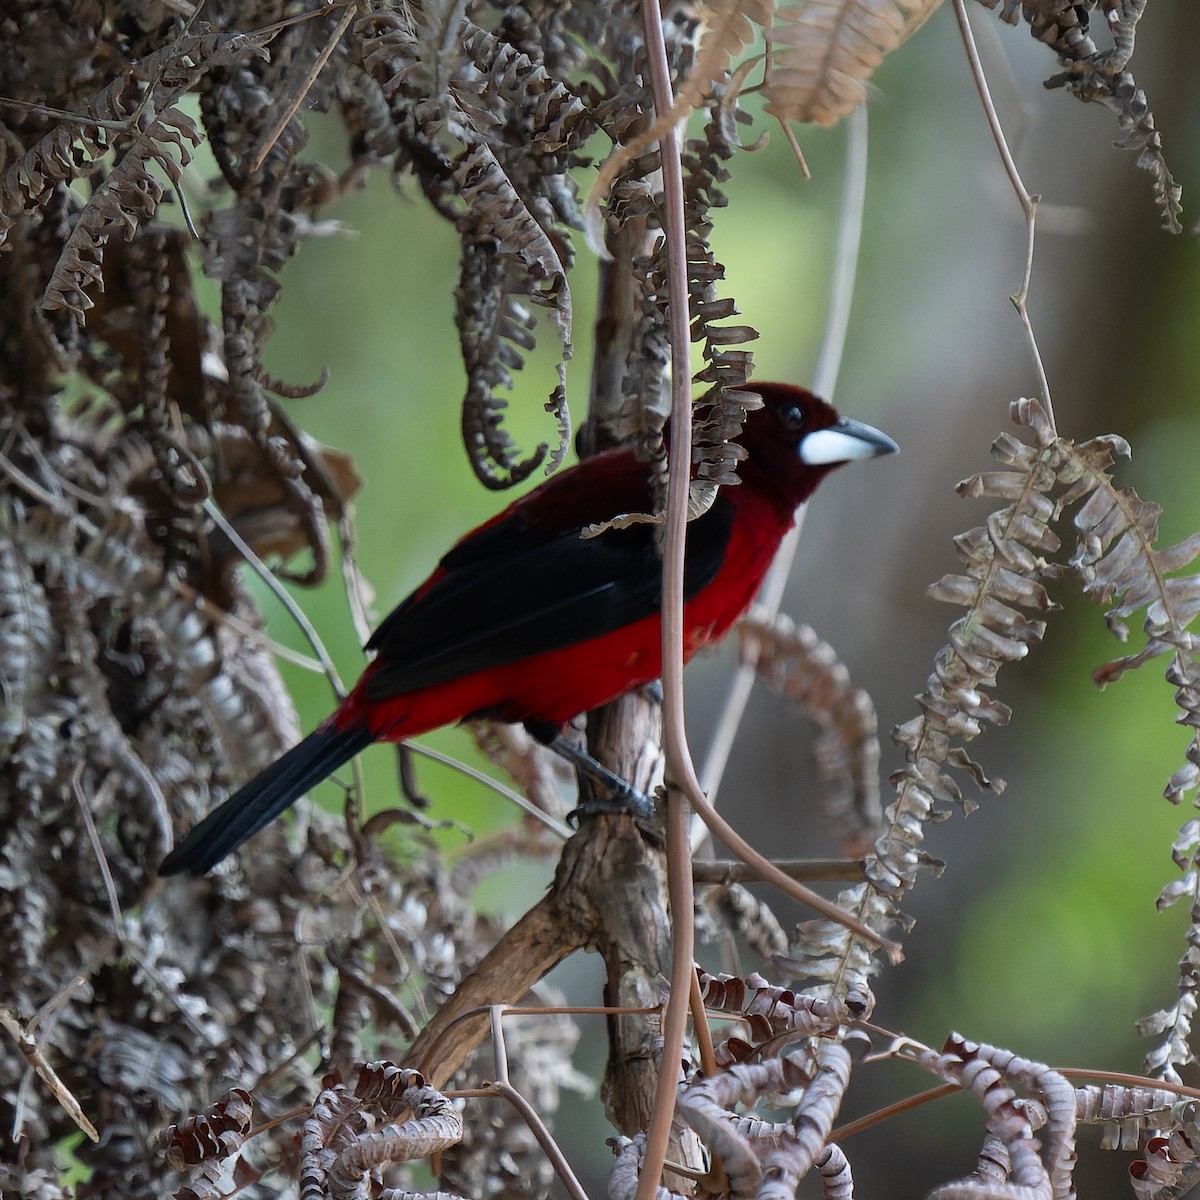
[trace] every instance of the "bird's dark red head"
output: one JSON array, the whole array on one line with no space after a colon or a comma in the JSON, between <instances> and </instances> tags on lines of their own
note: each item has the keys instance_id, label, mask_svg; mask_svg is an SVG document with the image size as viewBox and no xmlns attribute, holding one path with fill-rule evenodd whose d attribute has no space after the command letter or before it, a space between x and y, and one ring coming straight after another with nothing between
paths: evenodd
<instances>
[{"instance_id":1,"label":"bird's dark red head","mask_svg":"<svg viewBox=\"0 0 1200 1200\"><path fill-rule=\"evenodd\" d=\"M774 383L750 383L745 389L762 397L764 407L750 411L738 441L748 454L737 470L744 481L762 481L769 484L768 490L793 508L805 501L828 473L844 463L895 452L899 448L891 438L871 426L840 416L834 407L798 386Z\"/></svg>"}]
</instances>

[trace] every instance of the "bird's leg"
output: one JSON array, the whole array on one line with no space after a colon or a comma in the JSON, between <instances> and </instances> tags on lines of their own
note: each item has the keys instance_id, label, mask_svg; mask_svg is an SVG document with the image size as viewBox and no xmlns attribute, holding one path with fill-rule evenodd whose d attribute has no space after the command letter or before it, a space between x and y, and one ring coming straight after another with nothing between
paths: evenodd
<instances>
[{"instance_id":1,"label":"bird's leg","mask_svg":"<svg viewBox=\"0 0 1200 1200\"><path fill-rule=\"evenodd\" d=\"M606 789L610 794L607 800L591 800L568 814L567 821L574 827L582 817L609 812L629 812L638 819L647 820L654 816L654 806L646 796L569 739L556 727L528 721L525 727L534 739L552 750L576 768Z\"/></svg>"},{"instance_id":2,"label":"bird's leg","mask_svg":"<svg viewBox=\"0 0 1200 1200\"><path fill-rule=\"evenodd\" d=\"M646 796L560 733L549 743L549 747L573 765L578 770L609 790L610 794L607 800L594 798L567 815L568 824L576 825L580 818L600 813L629 811L636 818L647 820L654 816L654 807Z\"/></svg>"}]
</instances>

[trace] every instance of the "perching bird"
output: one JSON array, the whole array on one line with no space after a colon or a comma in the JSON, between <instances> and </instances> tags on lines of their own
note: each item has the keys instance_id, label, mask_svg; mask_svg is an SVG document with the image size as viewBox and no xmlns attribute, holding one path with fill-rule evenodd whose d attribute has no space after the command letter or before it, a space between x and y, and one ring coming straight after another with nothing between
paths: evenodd
<instances>
[{"instance_id":1,"label":"perching bird","mask_svg":"<svg viewBox=\"0 0 1200 1200\"><path fill-rule=\"evenodd\" d=\"M525 724L536 737L578 761L580 752L556 734L571 719L658 678L661 672L661 560L653 526L638 524L585 538L582 531L623 514L652 511L652 469L627 447L597 454L547 480L454 544L428 579L384 620L366 645L375 655L351 693L321 725L204 818L162 862L159 874L204 873L371 742L400 741L472 716ZM897 444L871 426L841 418L832 407L803 389L784 384L751 384L765 405L749 413L738 441L747 454L739 467L740 484L721 488L709 511L688 525L684 579L684 658L719 640L750 605L798 508L832 469L847 462L894 452Z\"/></svg>"}]
</instances>

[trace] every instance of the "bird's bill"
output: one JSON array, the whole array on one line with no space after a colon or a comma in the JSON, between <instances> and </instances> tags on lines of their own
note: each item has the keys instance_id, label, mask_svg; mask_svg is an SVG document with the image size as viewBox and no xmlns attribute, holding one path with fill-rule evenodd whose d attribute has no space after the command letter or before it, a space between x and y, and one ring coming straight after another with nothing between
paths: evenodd
<instances>
[{"instance_id":1,"label":"bird's bill","mask_svg":"<svg viewBox=\"0 0 1200 1200\"><path fill-rule=\"evenodd\" d=\"M799 454L802 462L809 466L830 466L858 460L868 459L898 451L899 447L893 439L874 427L848 418L840 418L834 426L809 433L800 441Z\"/></svg>"}]
</instances>

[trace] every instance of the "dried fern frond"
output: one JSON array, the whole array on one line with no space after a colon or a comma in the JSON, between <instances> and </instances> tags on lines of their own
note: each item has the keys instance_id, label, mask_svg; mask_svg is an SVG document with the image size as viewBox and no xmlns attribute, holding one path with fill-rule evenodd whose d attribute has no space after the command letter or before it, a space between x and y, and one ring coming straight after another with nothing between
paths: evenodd
<instances>
[{"instance_id":1,"label":"dried fern frond","mask_svg":"<svg viewBox=\"0 0 1200 1200\"><path fill-rule=\"evenodd\" d=\"M1181 724L1200 729L1200 671L1195 656L1195 637L1188 628L1200 611L1200 572L1189 572L1200 552L1200 535L1162 549L1154 548L1159 508L1114 485L1108 470L1115 455L1129 453L1123 439L1107 436L1076 444L1059 437L1040 403L1024 399L1013 406L1014 420L1031 434L1029 444L1004 434L992 448L1006 469L979 474L958 485L961 495L1008 501L981 526L955 539L967 573L946 576L930 590L934 597L969 609L951 628L949 644L938 652L925 692L917 698L923 714L899 727L893 736L906 753L906 766L893 776L898 798L887 811L888 827L876 843L877 858L868 863L868 877L882 894L894 899L914 883L919 867L932 864L920 850L924 827L946 803L971 808L951 770L964 774L979 787L994 787L961 744L978 736L986 724L1006 724L1009 710L987 694L1003 664L1022 659L1044 634L1044 622L1031 614L1054 610L1044 585L1072 569L1086 595L1110 606L1105 621L1119 638L1128 636L1127 618L1142 611L1146 643L1142 649L1099 668L1095 680L1103 685L1157 657L1169 656L1167 679L1175 686ZM1177 1066L1192 1060L1187 1041L1195 1012L1200 963L1192 938L1181 962L1179 1001L1142 1022L1146 1036L1167 1035L1147 1059L1149 1069L1174 1080ZM1194 912L1200 912L1200 822L1191 820L1177 837L1173 855L1185 873L1159 895L1160 908L1190 896ZM1175 803L1200 783L1200 733L1189 742L1186 764L1172 776L1165 793ZM1064 566L1048 561L1062 546L1053 528L1070 511L1077 541Z\"/></svg>"},{"instance_id":2,"label":"dried fern frond","mask_svg":"<svg viewBox=\"0 0 1200 1200\"><path fill-rule=\"evenodd\" d=\"M234 1088L214 1104L208 1113L169 1125L163 1135L167 1162L175 1171L196 1166L207 1160L221 1160L239 1151L251 1128L253 1104L250 1094L242 1088Z\"/></svg>"},{"instance_id":3,"label":"dried fern frond","mask_svg":"<svg viewBox=\"0 0 1200 1200\"><path fill-rule=\"evenodd\" d=\"M1172 232L1181 232L1181 190L1167 166L1161 140L1144 92L1138 87L1128 66L1134 51L1137 25L1146 9L1146 0L1004 0L1000 18L1013 25L1022 15L1029 24L1031 36L1053 49L1063 70L1045 81L1046 88L1064 88L1082 101L1100 103L1115 114L1125 137L1116 146L1138 152L1138 166L1152 174L1154 199L1160 210L1163 227ZM1101 12L1114 43L1111 49L1101 51L1089 34L1089 18ZM978 0L992 10L1000 0Z\"/></svg>"},{"instance_id":4,"label":"dried fern frond","mask_svg":"<svg viewBox=\"0 0 1200 1200\"><path fill-rule=\"evenodd\" d=\"M730 939L740 939L766 963L787 950L788 938L779 920L768 903L754 895L748 888L737 882L723 882L702 888L697 895L696 914L698 937L702 940L730 945Z\"/></svg>"},{"instance_id":5,"label":"dried fern frond","mask_svg":"<svg viewBox=\"0 0 1200 1200\"><path fill-rule=\"evenodd\" d=\"M714 1012L742 1017L746 1024L715 1047L718 1061L722 1066L768 1058L778 1053L782 1044L808 1037L828 1035L850 1019L851 1012L841 1001L800 995L788 989L772 986L762 976L752 975L745 978L728 975L713 975L698 969L697 973L705 1008Z\"/></svg>"},{"instance_id":6,"label":"dried fern frond","mask_svg":"<svg viewBox=\"0 0 1200 1200\"><path fill-rule=\"evenodd\" d=\"M668 112L656 113L652 123L629 140L620 142L598 170L587 199L589 214L604 200L615 180L630 163L659 141L700 107L709 91L724 92L734 58L757 36L755 26L761 29L769 28L775 9L775 0L720 0L710 5L693 65L677 90L674 102Z\"/></svg>"},{"instance_id":7,"label":"dried fern frond","mask_svg":"<svg viewBox=\"0 0 1200 1200\"><path fill-rule=\"evenodd\" d=\"M726 199L719 186L729 178L726 165L737 147L733 126L739 114L735 98L724 97L720 91L710 109L702 138L689 139L683 155L686 246L690 327L693 343L700 343L707 364L694 378L694 382L711 385L711 390L696 404L693 416L692 455L695 477L692 492L708 493L708 504L718 486L736 484L736 468L742 449L730 440L740 432L747 410L760 406L760 398L744 389L752 371L752 353L742 348L759 337L752 326L725 323L739 312L733 299L721 295L717 286L725 278L725 270L711 249L712 209L724 207ZM702 511L708 506L692 505Z\"/></svg>"},{"instance_id":8,"label":"dried fern frond","mask_svg":"<svg viewBox=\"0 0 1200 1200\"><path fill-rule=\"evenodd\" d=\"M202 138L193 120L178 110L168 107L128 146L120 160L81 211L43 294L41 306L46 309L64 308L82 318L85 310L93 305L84 289L102 280L102 249L111 234L121 229L129 239L140 224L153 218L165 189L150 172L149 163L157 163L173 184L178 184L183 171ZM167 149L174 146L179 161Z\"/></svg>"},{"instance_id":9,"label":"dried fern frond","mask_svg":"<svg viewBox=\"0 0 1200 1200\"><path fill-rule=\"evenodd\" d=\"M677 1100L679 1116L693 1128L709 1148L713 1160L721 1165L724 1189L733 1195L770 1195L769 1188L778 1180L782 1189L777 1195L794 1195L796 1187L820 1157L851 1077L851 1058L845 1047L835 1041L821 1040L805 1054L793 1048L787 1057L772 1057L760 1063L735 1064L710 1077L703 1077L685 1087ZM792 1120L778 1124L740 1115L740 1107L773 1097L787 1097Z\"/></svg>"},{"instance_id":10,"label":"dried fern frond","mask_svg":"<svg viewBox=\"0 0 1200 1200\"><path fill-rule=\"evenodd\" d=\"M868 693L851 685L849 674L832 649L807 626L796 626L786 617L753 612L737 625L741 660L753 666L768 688L795 703L804 717L815 722L820 732L814 749L820 779L825 783L823 802L826 818L837 833L843 853L853 857L865 853L876 835L882 816L879 799L879 748L876 712Z\"/></svg>"},{"instance_id":11,"label":"dried fern frond","mask_svg":"<svg viewBox=\"0 0 1200 1200\"><path fill-rule=\"evenodd\" d=\"M148 168L155 163L176 185L202 138L192 119L175 106L205 72L263 53L264 37L204 34L187 37L144 58L98 93L76 124L56 126L7 170L0 185L0 248L17 217L43 203L47 190L94 173L110 150L118 151L118 160L78 214L42 296L41 308L64 308L81 318L92 303L84 289L100 281L103 244L119 229L130 239L139 224L152 218L165 190Z\"/></svg>"},{"instance_id":12,"label":"dried fern frond","mask_svg":"<svg viewBox=\"0 0 1200 1200\"><path fill-rule=\"evenodd\" d=\"M876 886L894 898L914 883L917 870L930 862L919 852L925 822L935 817L939 805L956 802L969 812L972 805L946 767L958 770L979 787L995 787L960 745L978 736L986 724L1006 724L1010 710L986 694L1002 664L1023 658L1044 633L1044 623L1020 611L1046 612L1052 607L1041 580L1045 555L1054 553L1061 544L1048 525L1059 513L1053 494L1058 482L1054 429L1037 403L1023 400L1013 416L1034 433L1033 446L1006 435L997 440L992 451L1010 469L977 476L959 485L960 495L987 495L1012 502L991 515L986 524L956 538L956 548L966 567L966 574L945 576L929 592L935 598L966 607L969 613L951 626L949 643L938 652L925 691L917 698L923 714L899 727L892 736L905 752L906 766L893 777L898 799L887 811L889 826L876 845L878 859L867 868Z\"/></svg>"},{"instance_id":13,"label":"dried fern frond","mask_svg":"<svg viewBox=\"0 0 1200 1200\"><path fill-rule=\"evenodd\" d=\"M452 1102L427 1084L417 1071L400 1069L388 1061L363 1064L354 1093L339 1084L325 1089L313 1104L301 1136L301 1186L303 1195L362 1195L372 1174L387 1165L428 1157L454 1145L462 1137L462 1118ZM413 1113L402 1125L394 1123L405 1111Z\"/></svg>"},{"instance_id":14,"label":"dried fern frond","mask_svg":"<svg viewBox=\"0 0 1200 1200\"><path fill-rule=\"evenodd\" d=\"M745 388L752 370L752 354L742 347L758 338L757 331L748 325L724 323L739 313L735 301L718 293L726 271L711 249L712 210L727 203L720 186L729 176L725 165L737 148L732 128L739 114L735 100L719 94L710 108L703 136L689 140L682 156L690 329L693 342L702 344L707 365L693 377L693 383L711 385L694 404L691 457L693 479L689 490L688 520L703 514L712 505L719 487L737 484L736 468L744 451L732 440L740 433L747 411L761 406L761 398ZM640 415L642 426L634 443L652 457L661 453L661 439L667 411L665 395L648 402L645 381L650 367L667 351L660 343L664 326L665 246L660 239L647 252L634 257L630 272L641 288L644 313L636 332L650 341L635 339L626 356L630 367L625 375L626 412ZM631 200L640 195L632 174L623 177L605 215L613 239L630 219L623 207L627 202L643 223L648 219ZM661 522L660 514L625 514L602 528L646 521ZM657 222L657 213L652 208L649 219Z\"/></svg>"},{"instance_id":15,"label":"dried fern frond","mask_svg":"<svg viewBox=\"0 0 1200 1200\"><path fill-rule=\"evenodd\" d=\"M781 7L776 23L768 32L769 64L764 86L765 111L784 124L792 121L832 126L866 100L866 82L885 57L918 29L940 4L942 0L808 0L807 4Z\"/></svg>"},{"instance_id":16,"label":"dried fern frond","mask_svg":"<svg viewBox=\"0 0 1200 1200\"><path fill-rule=\"evenodd\" d=\"M881 967L868 944L849 933L842 925L822 919L800 922L793 931L788 952L775 958L775 963L806 996L840 1000L857 1016L869 1016L876 1002L869 982ZM834 901L839 908L881 933L910 928L912 921L897 911L893 902L868 882L839 892ZM867 859L868 874L873 860Z\"/></svg>"},{"instance_id":17,"label":"dried fern frond","mask_svg":"<svg viewBox=\"0 0 1200 1200\"><path fill-rule=\"evenodd\" d=\"M21 542L9 535L0 538L0 661L3 665L4 686L0 697L0 759L9 760L18 739L31 733L39 681L47 677L55 659L56 638L51 614L44 592L34 573L34 564ZM9 516L0 516L0 530L16 524L16 515L7 507Z\"/></svg>"},{"instance_id":18,"label":"dried fern frond","mask_svg":"<svg viewBox=\"0 0 1200 1200\"><path fill-rule=\"evenodd\" d=\"M530 304L548 310L559 338L558 381L545 407L556 417L558 440L550 459L551 468L561 460L571 440L565 385L572 316L567 273L574 259L568 229L579 222L573 182L566 172L577 160L577 150L597 127L584 105L537 60L468 20L461 5L444 4L401 14L378 13L362 19L355 30L362 40L363 64L388 103L399 149L395 168L411 168L435 208L456 225L464 246L456 297L461 344L468 380L461 421L469 457L478 479L490 488L505 488L527 477L547 457L547 443L522 459L503 426L504 401L497 393L512 387L512 372L521 368L535 340Z\"/></svg>"},{"instance_id":19,"label":"dried fern frond","mask_svg":"<svg viewBox=\"0 0 1200 1200\"><path fill-rule=\"evenodd\" d=\"M1050 1200L1065 1200L1074 1195L1072 1176L1075 1160L1075 1091L1059 1072L1003 1049L971 1042L952 1032L940 1054L914 1043L906 1043L906 1055L945 1081L955 1084L979 1103L987 1117L987 1137L975 1175L940 1186L930 1194L942 1200L973 1198L979 1200L1020 1190L1022 1194L1042 1196ZM1032 1096L1038 1103L1017 1095L1016 1088Z\"/></svg>"},{"instance_id":20,"label":"dried fern frond","mask_svg":"<svg viewBox=\"0 0 1200 1200\"><path fill-rule=\"evenodd\" d=\"M1102 1148L1107 1149L1136 1150L1144 1143L1147 1134L1155 1134L1168 1129L1178 1129L1192 1136L1197 1130L1195 1101L1182 1101L1177 1092L1145 1086L1108 1084L1103 1086L1083 1086L1076 1089L1076 1118L1079 1124L1098 1124L1102 1126Z\"/></svg>"}]
</instances>

